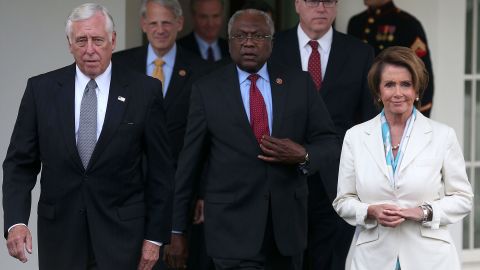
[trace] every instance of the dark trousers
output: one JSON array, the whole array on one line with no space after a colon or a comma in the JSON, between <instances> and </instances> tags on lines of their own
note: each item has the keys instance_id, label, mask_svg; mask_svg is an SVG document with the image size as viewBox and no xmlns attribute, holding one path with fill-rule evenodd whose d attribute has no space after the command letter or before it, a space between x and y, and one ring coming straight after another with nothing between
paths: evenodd
<instances>
[{"instance_id":1,"label":"dark trousers","mask_svg":"<svg viewBox=\"0 0 480 270\"><path fill-rule=\"evenodd\" d=\"M319 270L344 270L347 256L356 228L350 225L340 218L333 208L322 183L319 178L311 178L308 183L309 185L309 223L307 256L304 269Z\"/></svg>"},{"instance_id":2,"label":"dark trousers","mask_svg":"<svg viewBox=\"0 0 480 270\"><path fill-rule=\"evenodd\" d=\"M213 258L213 261L217 270L300 270L302 266L303 257L301 253L295 256L285 256L280 253L275 242L271 214L271 210L269 209L268 219L263 242L262 247L259 254L251 258L239 259L235 259Z\"/></svg>"},{"instance_id":3,"label":"dark trousers","mask_svg":"<svg viewBox=\"0 0 480 270\"><path fill-rule=\"evenodd\" d=\"M194 224L191 228L189 238L189 257L187 263L188 269L193 270L215 270L215 267L211 257L208 256L206 249L204 230L204 224Z\"/></svg>"}]
</instances>

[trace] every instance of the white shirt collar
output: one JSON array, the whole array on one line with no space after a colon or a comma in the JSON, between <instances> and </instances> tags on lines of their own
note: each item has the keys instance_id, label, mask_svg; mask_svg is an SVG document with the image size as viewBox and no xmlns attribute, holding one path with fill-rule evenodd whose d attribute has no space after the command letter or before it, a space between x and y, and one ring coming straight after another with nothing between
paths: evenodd
<instances>
[{"instance_id":1,"label":"white shirt collar","mask_svg":"<svg viewBox=\"0 0 480 270\"><path fill-rule=\"evenodd\" d=\"M319 49L325 54L329 54L331 48L333 37L333 29L331 26L330 28L323 36L316 40L319 42ZM299 24L297 28L297 34L299 42L299 46L300 48L304 48L309 47L308 43L311 39L308 36L303 30Z\"/></svg>"},{"instance_id":2,"label":"white shirt collar","mask_svg":"<svg viewBox=\"0 0 480 270\"><path fill-rule=\"evenodd\" d=\"M152 47L150 43L148 46L147 53L147 64L152 64L157 58L161 58L165 63L165 65L172 67L174 66L176 53L177 49L176 43L174 43L172 47L165 55L161 56L157 56Z\"/></svg>"},{"instance_id":3,"label":"white shirt collar","mask_svg":"<svg viewBox=\"0 0 480 270\"><path fill-rule=\"evenodd\" d=\"M110 62L106 70L95 78L94 79L97 84L98 90L96 90L100 92L104 91L109 92L110 83L111 79L111 70L112 66L111 62ZM91 79L91 78L86 75L79 69L78 65L76 65L76 78L78 82L81 89L85 89L86 86Z\"/></svg>"}]
</instances>

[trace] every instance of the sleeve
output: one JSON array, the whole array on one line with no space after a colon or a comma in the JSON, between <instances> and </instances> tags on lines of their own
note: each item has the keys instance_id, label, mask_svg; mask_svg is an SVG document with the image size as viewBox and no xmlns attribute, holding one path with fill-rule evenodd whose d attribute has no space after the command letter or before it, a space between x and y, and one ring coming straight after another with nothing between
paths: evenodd
<instances>
[{"instance_id":1,"label":"sleeve","mask_svg":"<svg viewBox=\"0 0 480 270\"><path fill-rule=\"evenodd\" d=\"M346 134L344 140L340 160L338 180L337 196L333 202L333 206L336 212L348 223L353 226L362 226L368 229L373 228L377 226L377 221L374 219L367 219L367 212L369 204L360 201L356 188L356 182L355 159L352 147L351 137L353 136L350 129Z\"/></svg>"},{"instance_id":2,"label":"sleeve","mask_svg":"<svg viewBox=\"0 0 480 270\"><path fill-rule=\"evenodd\" d=\"M10 144L8 148L6 158L3 164L3 199L4 221L4 236L7 237L8 232L8 228L15 224L20 223L28 224L31 206L31 191L36 183L37 176L41 167L38 138L36 107L35 102L33 80L29 79L24 95L21 102L17 118L11 138Z\"/></svg>"},{"instance_id":3,"label":"sleeve","mask_svg":"<svg viewBox=\"0 0 480 270\"><path fill-rule=\"evenodd\" d=\"M461 149L453 129L449 128L446 144L447 146L447 150L444 158L441 172L444 185L445 194L441 199L434 201L424 202L432 206L433 212L432 221L424 223L423 225L437 230L441 225L445 225L455 223L459 221L467 215L471 211L473 199L473 195L472 188L468 180L465 167L465 163Z\"/></svg>"},{"instance_id":4,"label":"sleeve","mask_svg":"<svg viewBox=\"0 0 480 270\"><path fill-rule=\"evenodd\" d=\"M168 243L170 239L172 212L173 190L174 169L169 145L163 106L163 99L161 95L156 94L150 106L146 120L145 129L145 149L147 161L147 179L145 192L146 196L147 214L147 218L145 232L145 239L152 241L164 243ZM152 88L152 93L158 93L159 82L155 81L155 85Z\"/></svg>"},{"instance_id":5,"label":"sleeve","mask_svg":"<svg viewBox=\"0 0 480 270\"><path fill-rule=\"evenodd\" d=\"M195 190L195 186L197 186L205 163L207 144L207 126L204 105L200 90L196 84L193 85L190 102L190 106L184 143L182 151L180 155L175 181L174 209L173 220L173 231L182 232L186 231L191 217L190 210Z\"/></svg>"}]
</instances>

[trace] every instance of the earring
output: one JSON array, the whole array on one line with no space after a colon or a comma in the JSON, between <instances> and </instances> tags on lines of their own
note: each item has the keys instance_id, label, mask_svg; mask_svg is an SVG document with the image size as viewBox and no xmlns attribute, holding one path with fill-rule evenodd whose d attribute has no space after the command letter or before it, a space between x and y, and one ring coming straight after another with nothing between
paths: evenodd
<instances>
[{"instance_id":1,"label":"earring","mask_svg":"<svg viewBox=\"0 0 480 270\"><path fill-rule=\"evenodd\" d=\"M416 97L415 100L416 101L418 102L419 101L419 97Z\"/></svg>"}]
</instances>

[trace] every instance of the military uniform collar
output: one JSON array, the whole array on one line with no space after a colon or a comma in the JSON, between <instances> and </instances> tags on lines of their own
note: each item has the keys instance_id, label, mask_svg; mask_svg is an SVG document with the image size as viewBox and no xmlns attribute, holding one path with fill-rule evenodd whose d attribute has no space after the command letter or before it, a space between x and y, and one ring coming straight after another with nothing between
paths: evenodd
<instances>
[{"instance_id":1,"label":"military uniform collar","mask_svg":"<svg viewBox=\"0 0 480 270\"><path fill-rule=\"evenodd\" d=\"M397 8L393 2L394 1L391 1L379 7L369 7L368 10L369 15L374 16L382 16L388 14L392 12L396 12Z\"/></svg>"}]
</instances>

